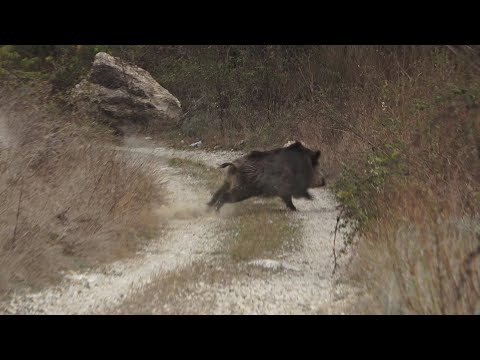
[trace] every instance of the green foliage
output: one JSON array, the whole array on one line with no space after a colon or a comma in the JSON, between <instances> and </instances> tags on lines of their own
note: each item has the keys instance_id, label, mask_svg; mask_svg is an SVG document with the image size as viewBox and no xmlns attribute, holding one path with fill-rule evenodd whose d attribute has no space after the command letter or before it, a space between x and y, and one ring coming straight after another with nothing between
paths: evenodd
<instances>
[{"instance_id":1,"label":"green foliage","mask_svg":"<svg viewBox=\"0 0 480 360\"><path fill-rule=\"evenodd\" d=\"M399 142L394 145L387 145L384 150L376 149L367 154L359 166L354 169L348 167L344 167L342 172L334 187L337 200L345 206L346 212L346 224L351 224L351 230L348 241L351 242L354 236L361 233L366 229L370 222L376 218L378 214L377 197L385 188L386 183L393 177L397 179L403 177L406 172L406 167L403 155L405 152L405 144Z\"/></svg>"},{"instance_id":2,"label":"green foliage","mask_svg":"<svg viewBox=\"0 0 480 360\"><path fill-rule=\"evenodd\" d=\"M88 71L88 66L83 65L78 55L73 54L74 50L70 48L62 48L59 55L56 58L52 59L53 70L50 75L50 80L55 88L61 90L72 86L79 81L80 77Z\"/></svg>"},{"instance_id":3,"label":"green foliage","mask_svg":"<svg viewBox=\"0 0 480 360\"><path fill-rule=\"evenodd\" d=\"M86 75L90 69L95 55L98 50L106 50L98 46L92 45L79 46L70 45L66 46L57 46L55 53L50 59L50 63L52 68L49 72L49 79L56 90L64 90L73 86L80 81L82 77Z\"/></svg>"},{"instance_id":4,"label":"green foliage","mask_svg":"<svg viewBox=\"0 0 480 360\"><path fill-rule=\"evenodd\" d=\"M5 45L0 47L0 75L9 73L21 78L30 78L35 77L37 72L40 60L38 57L30 57L24 56L21 52L17 51L16 47L12 45Z\"/></svg>"},{"instance_id":5,"label":"green foliage","mask_svg":"<svg viewBox=\"0 0 480 360\"><path fill-rule=\"evenodd\" d=\"M95 54L100 51L112 52L118 54L119 50L117 46L103 45L6 45L0 47L0 74L5 73L13 74L20 78L26 79L39 78L46 78L50 80L56 90L64 90L76 84L90 69Z\"/></svg>"}]
</instances>

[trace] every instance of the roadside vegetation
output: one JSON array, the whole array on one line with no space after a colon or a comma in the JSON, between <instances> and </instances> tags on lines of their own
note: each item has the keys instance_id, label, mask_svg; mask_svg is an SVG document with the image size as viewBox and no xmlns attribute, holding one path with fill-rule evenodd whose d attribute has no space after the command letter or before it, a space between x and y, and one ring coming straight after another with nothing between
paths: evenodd
<instances>
[{"instance_id":1,"label":"roadside vegetation","mask_svg":"<svg viewBox=\"0 0 480 360\"><path fill-rule=\"evenodd\" d=\"M418 314L471 314L480 312L480 231L479 226L480 180L480 48L476 46L135 46L73 46L0 46L0 66L4 74L29 81L48 81L56 93L61 93L79 81L87 72L96 52L100 50L122 57L146 69L183 104L184 115L177 128L155 135L176 146L200 140L206 148L266 149L282 145L293 138L304 141L309 147L322 149L322 165L329 175L327 180L342 206L342 231L349 231L342 249L352 252L354 260L350 269L351 278L368 288L368 300L355 308L356 312Z\"/></svg>"},{"instance_id":2,"label":"roadside vegetation","mask_svg":"<svg viewBox=\"0 0 480 360\"><path fill-rule=\"evenodd\" d=\"M40 80L21 82L17 79L4 79L0 93L0 119L2 126L8 130L3 136L8 137L8 146L0 145L0 292L5 295L10 290L26 286L36 288L61 279L63 271L84 269L97 264L111 261L134 254L140 245L157 234L161 222L152 211L162 200L162 190L158 177L153 174L154 164L144 157L115 152L110 146L116 141L108 128L92 119L80 117L62 106L60 101L50 94L50 84Z\"/></svg>"}]
</instances>

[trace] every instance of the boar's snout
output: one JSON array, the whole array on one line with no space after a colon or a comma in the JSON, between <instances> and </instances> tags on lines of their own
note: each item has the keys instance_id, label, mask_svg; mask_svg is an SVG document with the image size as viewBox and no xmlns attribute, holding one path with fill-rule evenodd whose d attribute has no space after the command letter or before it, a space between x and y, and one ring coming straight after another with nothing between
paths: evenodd
<instances>
[{"instance_id":1,"label":"boar's snout","mask_svg":"<svg viewBox=\"0 0 480 360\"><path fill-rule=\"evenodd\" d=\"M316 170L313 177L312 181L311 188L315 188L322 187L326 186L326 182L325 175L321 170Z\"/></svg>"}]
</instances>

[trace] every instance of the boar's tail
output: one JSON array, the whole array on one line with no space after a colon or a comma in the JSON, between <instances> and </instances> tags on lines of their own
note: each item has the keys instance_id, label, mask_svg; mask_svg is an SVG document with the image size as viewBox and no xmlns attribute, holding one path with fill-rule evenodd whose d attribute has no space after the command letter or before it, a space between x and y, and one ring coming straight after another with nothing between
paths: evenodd
<instances>
[{"instance_id":1,"label":"boar's tail","mask_svg":"<svg viewBox=\"0 0 480 360\"><path fill-rule=\"evenodd\" d=\"M220 168L224 168L228 166L232 166L232 167L236 168L234 164L230 162L225 162L227 163L224 163L219 166Z\"/></svg>"}]
</instances>

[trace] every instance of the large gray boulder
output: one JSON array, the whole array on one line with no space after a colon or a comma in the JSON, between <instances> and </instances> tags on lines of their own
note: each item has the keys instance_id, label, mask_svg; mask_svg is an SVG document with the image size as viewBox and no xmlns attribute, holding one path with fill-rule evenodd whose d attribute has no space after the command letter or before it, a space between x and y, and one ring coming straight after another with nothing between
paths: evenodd
<instances>
[{"instance_id":1,"label":"large gray boulder","mask_svg":"<svg viewBox=\"0 0 480 360\"><path fill-rule=\"evenodd\" d=\"M72 99L78 104L84 104L90 110L99 110L111 118L133 123L150 122L173 122L179 119L182 113L181 105L178 99L163 87L145 70L125 62L104 52L100 52L96 54L92 69L87 79L81 81L72 91Z\"/></svg>"}]
</instances>

